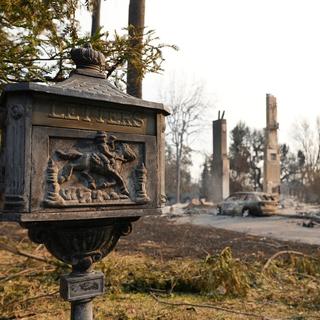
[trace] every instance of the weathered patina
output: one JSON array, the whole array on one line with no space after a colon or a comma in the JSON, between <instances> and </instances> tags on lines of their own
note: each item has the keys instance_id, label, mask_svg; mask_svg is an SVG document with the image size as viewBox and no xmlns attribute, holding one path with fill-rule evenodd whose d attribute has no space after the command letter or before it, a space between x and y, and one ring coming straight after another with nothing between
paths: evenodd
<instances>
[{"instance_id":1,"label":"weathered patina","mask_svg":"<svg viewBox=\"0 0 320 320\"><path fill-rule=\"evenodd\" d=\"M120 236L128 234L131 230L131 222L144 215L157 214L165 198L164 189L164 118L168 113L162 104L145 101L130 96L120 91L104 78L104 56L89 46L71 50L71 56L77 67L65 81L51 85L32 83L9 84L5 87L1 97L0 115L1 135L0 175L1 208L0 221L16 221L29 230L30 239L37 243L43 243L54 256L72 266L73 270L71 275L61 277L61 296L72 303L72 319L92 319L91 299L104 291L103 274L91 272L91 265L105 256L114 248Z\"/></svg>"},{"instance_id":2,"label":"weathered patina","mask_svg":"<svg viewBox=\"0 0 320 320\"><path fill-rule=\"evenodd\" d=\"M110 84L99 69L102 58L97 54L87 54L95 50L87 49L73 50L73 57L78 67L66 81L52 85L29 83L12 84L5 87L2 96L1 110L2 120L2 162L1 160L3 210L0 219L24 222L98 218L136 216L157 213L164 195L163 186L163 158L159 151L163 148L164 138L164 116L168 114L162 104L144 101L127 95ZM84 61L83 54L87 59L87 66Z\"/></svg>"}]
</instances>

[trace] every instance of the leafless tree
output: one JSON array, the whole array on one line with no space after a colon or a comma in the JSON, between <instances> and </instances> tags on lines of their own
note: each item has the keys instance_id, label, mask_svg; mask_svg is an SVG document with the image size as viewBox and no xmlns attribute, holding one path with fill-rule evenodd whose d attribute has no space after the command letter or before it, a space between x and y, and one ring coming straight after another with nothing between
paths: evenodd
<instances>
[{"instance_id":1,"label":"leafless tree","mask_svg":"<svg viewBox=\"0 0 320 320\"><path fill-rule=\"evenodd\" d=\"M315 127L313 128L308 121L302 120L294 125L294 138L297 144L298 149L301 150L304 156L304 171L302 175L303 180L307 183L312 183L318 173L320 173L320 118L317 118Z\"/></svg>"},{"instance_id":2,"label":"leafless tree","mask_svg":"<svg viewBox=\"0 0 320 320\"><path fill-rule=\"evenodd\" d=\"M187 85L185 82L180 85L176 83L172 83L169 89L162 93L162 102L171 108L171 115L167 119L168 132L167 137L167 141L173 147L176 161L176 203L180 202L181 182L181 161L183 157L184 148L189 145L190 139L193 136L199 131L201 123L207 104L204 99L204 95L203 93L204 89L202 84L195 84Z\"/></svg>"}]
</instances>

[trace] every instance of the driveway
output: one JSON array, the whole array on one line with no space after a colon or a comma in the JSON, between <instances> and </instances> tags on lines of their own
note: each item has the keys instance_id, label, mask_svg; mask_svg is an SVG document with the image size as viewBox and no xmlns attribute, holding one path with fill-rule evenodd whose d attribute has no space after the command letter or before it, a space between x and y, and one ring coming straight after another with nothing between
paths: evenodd
<instances>
[{"instance_id":1,"label":"driveway","mask_svg":"<svg viewBox=\"0 0 320 320\"><path fill-rule=\"evenodd\" d=\"M304 220L277 216L265 217L242 217L220 216L205 214L201 214L197 215L190 215L177 218L176 222L180 224L189 223L197 225L206 226L241 232L252 235L264 237L268 237L276 239L288 241L303 242L303 243L320 245L320 225L317 224L312 228L303 227L302 224Z\"/></svg>"}]
</instances>

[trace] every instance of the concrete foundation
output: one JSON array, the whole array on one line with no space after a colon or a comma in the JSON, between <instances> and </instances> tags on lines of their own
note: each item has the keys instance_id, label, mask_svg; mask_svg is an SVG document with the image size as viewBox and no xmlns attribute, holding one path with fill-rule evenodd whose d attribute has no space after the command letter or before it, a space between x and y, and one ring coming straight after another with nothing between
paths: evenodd
<instances>
[{"instance_id":1,"label":"concrete foundation","mask_svg":"<svg viewBox=\"0 0 320 320\"><path fill-rule=\"evenodd\" d=\"M212 177L213 181L212 196L212 202L217 203L229 196L229 161L227 153L227 125L226 121L223 117L224 113L222 115L220 119L220 113L219 111L218 120L213 121L213 172Z\"/></svg>"},{"instance_id":2,"label":"concrete foundation","mask_svg":"<svg viewBox=\"0 0 320 320\"><path fill-rule=\"evenodd\" d=\"M278 130L279 126L277 120L277 105L276 98L270 94L266 94L266 120L265 137L264 160L264 168L263 191L266 192L271 193L279 195L280 191L280 150L278 142Z\"/></svg>"}]
</instances>

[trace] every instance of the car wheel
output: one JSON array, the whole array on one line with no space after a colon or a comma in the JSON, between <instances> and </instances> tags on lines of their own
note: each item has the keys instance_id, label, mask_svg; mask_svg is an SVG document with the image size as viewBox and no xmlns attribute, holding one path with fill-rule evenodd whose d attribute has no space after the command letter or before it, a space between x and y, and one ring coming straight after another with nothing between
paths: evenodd
<instances>
[{"instance_id":1,"label":"car wheel","mask_svg":"<svg viewBox=\"0 0 320 320\"><path fill-rule=\"evenodd\" d=\"M223 211L221 207L217 207L217 215L222 215L223 213Z\"/></svg>"},{"instance_id":2,"label":"car wheel","mask_svg":"<svg viewBox=\"0 0 320 320\"><path fill-rule=\"evenodd\" d=\"M242 216L245 217L249 216L251 214L250 209L246 208L245 207L242 211Z\"/></svg>"}]
</instances>

